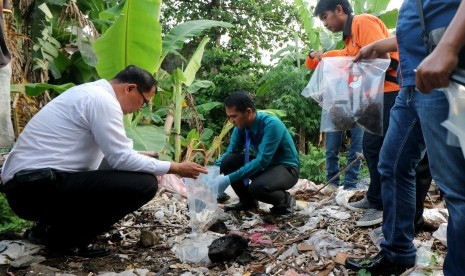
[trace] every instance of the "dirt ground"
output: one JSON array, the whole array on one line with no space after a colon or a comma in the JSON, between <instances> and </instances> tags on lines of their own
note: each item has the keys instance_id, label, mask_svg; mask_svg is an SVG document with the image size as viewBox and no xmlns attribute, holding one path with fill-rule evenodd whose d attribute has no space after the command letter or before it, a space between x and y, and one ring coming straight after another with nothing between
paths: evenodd
<instances>
[{"instance_id":1,"label":"dirt ground","mask_svg":"<svg viewBox=\"0 0 465 276\"><path fill-rule=\"evenodd\" d=\"M348 271L340 263L340 258L348 255L363 258L373 256L379 252L370 237L370 233L379 226L361 228L355 226L355 221L362 217L362 212L355 212L336 206L335 195L329 196L313 191L298 191L295 195L298 200L297 212L291 216L283 218L271 216L264 207L257 212L243 212L226 215L224 221L229 233L237 234L250 239L248 251L250 258L244 261L238 259L218 264L182 263L172 250L174 246L178 245L192 233L189 224L189 214L186 199L168 192L162 189L155 198L140 210L129 215L116 225L113 230L101 236L96 243L111 248L111 255L104 257L90 259L49 254L45 249L38 253L46 258L41 264L33 264L27 267L17 268L6 265L0 266L0 275L157 275L322 275L357 275L357 272ZM440 270L440 262L444 256L445 248L438 240L434 240L431 250L435 261L426 268L418 267L414 268L431 271ZM432 240L432 232L424 231L415 238L419 241ZM141 241L141 232L151 233L150 241ZM436 207L441 203L432 199L427 202L427 207ZM359 192L352 196L351 202L364 195ZM19 238L5 236L1 239Z\"/></svg>"}]
</instances>

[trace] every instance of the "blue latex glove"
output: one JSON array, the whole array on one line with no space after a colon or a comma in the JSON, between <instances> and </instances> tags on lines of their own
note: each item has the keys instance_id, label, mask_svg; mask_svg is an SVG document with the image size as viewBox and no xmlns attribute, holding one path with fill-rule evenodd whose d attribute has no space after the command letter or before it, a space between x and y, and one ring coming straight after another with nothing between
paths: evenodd
<instances>
[{"instance_id":1,"label":"blue latex glove","mask_svg":"<svg viewBox=\"0 0 465 276\"><path fill-rule=\"evenodd\" d=\"M230 184L231 184L230 181L229 176L219 175L215 180L218 184L218 195L222 195Z\"/></svg>"}]
</instances>

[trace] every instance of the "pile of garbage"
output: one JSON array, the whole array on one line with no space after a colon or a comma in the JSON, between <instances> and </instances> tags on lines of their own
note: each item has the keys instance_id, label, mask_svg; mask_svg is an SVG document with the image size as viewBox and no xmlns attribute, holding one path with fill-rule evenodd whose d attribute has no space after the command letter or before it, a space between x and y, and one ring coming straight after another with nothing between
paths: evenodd
<instances>
[{"instance_id":1,"label":"pile of garbage","mask_svg":"<svg viewBox=\"0 0 465 276\"><path fill-rule=\"evenodd\" d=\"M377 254L382 236L379 226L363 228L355 227L355 221L361 217L363 213L351 211L345 207L350 202L358 199L363 196L364 191L348 191L340 190L328 196L318 192L322 186L303 179L290 191L297 199L296 210L293 215L286 217L276 217L270 214L268 205L260 203L260 209L256 212L222 212L222 206L215 205L214 215L194 217L193 208L189 205L192 200L185 197L189 189L181 189L183 183L174 178L169 180L162 180L160 189L155 198L138 211L127 216L112 229L100 238L100 242L112 248L113 254L107 257L92 259L47 256L39 258L43 251L30 251L29 256L34 256L34 261L19 263L15 268L14 257L0 252L4 257L2 269L6 267L18 275L32 275L30 271L59 271L68 275L132 275L316 275L357 275L357 272L346 270L343 264L346 257L368 258ZM424 217L427 222L438 227L436 232L423 232L416 237L415 243L418 247L418 257L417 266L409 272L413 275L427 275L423 271L436 271L440 274L445 250L445 235L447 211L441 203L432 196L428 200ZM238 199L229 187L227 193L232 197L228 203L232 203ZM172 190L180 190L181 194L173 193ZM195 212L203 211L198 208Z\"/></svg>"}]
</instances>

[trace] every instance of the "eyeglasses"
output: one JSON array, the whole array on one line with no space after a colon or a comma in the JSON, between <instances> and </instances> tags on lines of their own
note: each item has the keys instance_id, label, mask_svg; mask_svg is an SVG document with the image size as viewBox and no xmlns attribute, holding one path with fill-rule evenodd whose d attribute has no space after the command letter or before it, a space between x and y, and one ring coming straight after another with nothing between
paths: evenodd
<instances>
[{"instance_id":1,"label":"eyeglasses","mask_svg":"<svg viewBox=\"0 0 465 276\"><path fill-rule=\"evenodd\" d=\"M149 104L149 100L147 100L141 91L137 88L136 89L143 99L143 105L142 103L141 108L145 108L145 107L149 106L150 102Z\"/></svg>"}]
</instances>

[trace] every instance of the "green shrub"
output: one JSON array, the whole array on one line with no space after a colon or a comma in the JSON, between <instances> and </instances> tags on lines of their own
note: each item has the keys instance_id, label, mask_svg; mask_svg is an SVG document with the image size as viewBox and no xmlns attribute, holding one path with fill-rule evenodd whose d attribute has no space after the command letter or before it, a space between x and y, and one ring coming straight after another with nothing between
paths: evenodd
<instances>
[{"instance_id":1,"label":"green shrub","mask_svg":"<svg viewBox=\"0 0 465 276\"><path fill-rule=\"evenodd\" d=\"M326 159L325 154L325 149L314 146L312 143L308 143L308 154L299 154L300 162L300 178L307 179L316 183L324 183L326 179L326 174L325 163Z\"/></svg>"},{"instance_id":2,"label":"green shrub","mask_svg":"<svg viewBox=\"0 0 465 276\"><path fill-rule=\"evenodd\" d=\"M27 227L31 225L31 222L30 222L23 220L16 216L9 206L7 201L5 197L0 192L0 233L11 233L18 232Z\"/></svg>"},{"instance_id":3,"label":"green shrub","mask_svg":"<svg viewBox=\"0 0 465 276\"><path fill-rule=\"evenodd\" d=\"M326 166L325 147L315 147L312 143L308 143L308 154L299 153L300 163L300 178L307 179L314 182L318 184L326 182L326 173L325 164ZM368 169L365 162L362 163L359 175L359 180L365 178L369 177ZM342 169L347 166L347 153L340 153L339 158L340 168ZM343 183L344 178L345 174L340 175L340 182Z\"/></svg>"}]
</instances>

